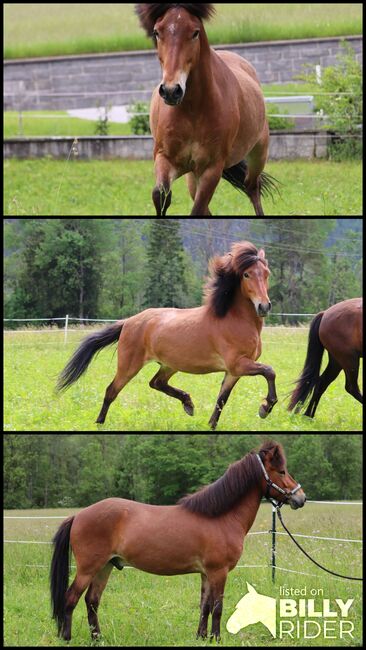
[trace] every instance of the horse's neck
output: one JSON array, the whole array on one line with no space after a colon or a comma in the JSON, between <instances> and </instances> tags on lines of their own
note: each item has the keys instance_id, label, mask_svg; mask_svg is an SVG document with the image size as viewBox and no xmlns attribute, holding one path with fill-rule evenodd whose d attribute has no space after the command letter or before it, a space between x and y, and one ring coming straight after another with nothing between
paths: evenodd
<instances>
[{"instance_id":1,"label":"horse's neck","mask_svg":"<svg viewBox=\"0 0 366 650\"><path fill-rule=\"evenodd\" d=\"M263 319L258 316L255 309L254 304L248 298L244 298L239 287L236 292L234 300L230 310L232 314L236 315L240 318L245 318L249 315L255 324L259 334L261 333L263 326Z\"/></svg>"},{"instance_id":2,"label":"horse's neck","mask_svg":"<svg viewBox=\"0 0 366 650\"><path fill-rule=\"evenodd\" d=\"M242 497L230 512L240 524L243 530L245 536L252 526L255 520L260 504L262 496L261 490L259 486L255 486L252 490Z\"/></svg>"},{"instance_id":3,"label":"horse's neck","mask_svg":"<svg viewBox=\"0 0 366 650\"><path fill-rule=\"evenodd\" d=\"M209 101L213 98L214 88L214 60L215 54L210 47L207 37L206 32L202 29L201 40L201 50L199 62L195 68L191 71L187 85L186 99L193 104L200 103L202 99Z\"/></svg>"}]
</instances>

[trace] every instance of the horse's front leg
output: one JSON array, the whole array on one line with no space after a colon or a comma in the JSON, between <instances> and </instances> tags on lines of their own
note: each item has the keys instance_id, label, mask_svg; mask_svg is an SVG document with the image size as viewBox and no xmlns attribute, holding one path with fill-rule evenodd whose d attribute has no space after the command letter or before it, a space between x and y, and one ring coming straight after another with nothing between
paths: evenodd
<instances>
[{"instance_id":1,"label":"horse's front leg","mask_svg":"<svg viewBox=\"0 0 366 650\"><path fill-rule=\"evenodd\" d=\"M211 215L209 208L209 204L222 177L223 167L221 164L207 169L201 176L198 181L197 190L195 197L194 205L190 216L207 216Z\"/></svg>"},{"instance_id":2,"label":"horse's front leg","mask_svg":"<svg viewBox=\"0 0 366 650\"><path fill-rule=\"evenodd\" d=\"M264 376L267 381L268 387L268 392L267 396L263 401L259 409L259 414L261 418L266 418L271 411L278 400L276 392L275 381L276 375L272 367L254 361L245 357L240 357L231 364L229 368L230 374L234 376L251 376L260 375Z\"/></svg>"},{"instance_id":3,"label":"horse's front leg","mask_svg":"<svg viewBox=\"0 0 366 650\"><path fill-rule=\"evenodd\" d=\"M154 189L152 196L157 216L165 216L169 207L170 207L172 198L171 185L175 177L174 169L168 159L161 155L157 155L155 162L156 185Z\"/></svg>"}]
</instances>

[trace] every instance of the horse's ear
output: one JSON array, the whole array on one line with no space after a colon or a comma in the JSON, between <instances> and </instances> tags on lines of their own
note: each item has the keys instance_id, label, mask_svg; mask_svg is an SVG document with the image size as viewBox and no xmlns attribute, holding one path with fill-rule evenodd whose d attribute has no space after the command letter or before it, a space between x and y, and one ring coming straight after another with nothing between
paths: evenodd
<instances>
[{"instance_id":1,"label":"horse's ear","mask_svg":"<svg viewBox=\"0 0 366 650\"><path fill-rule=\"evenodd\" d=\"M258 257L264 261L265 262L266 262L265 253L264 249L260 249L258 253Z\"/></svg>"}]
</instances>

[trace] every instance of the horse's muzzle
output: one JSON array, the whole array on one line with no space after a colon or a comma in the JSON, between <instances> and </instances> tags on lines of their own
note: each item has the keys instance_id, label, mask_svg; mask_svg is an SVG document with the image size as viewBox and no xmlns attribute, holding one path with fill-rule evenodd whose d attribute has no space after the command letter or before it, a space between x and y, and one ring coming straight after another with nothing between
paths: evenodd
<instances>
[{"instance_id":1,"label":"horse's muzzle","mask_svg":"<svg viewBox=\"0 0 366 650\"><path fill-rule=\"evenodd\" d=\"M269 303L259 303L259 304L257 308L257 312L260 317L266 317L269 313L271 309L271 302L267 302Z\"/></svg>"},{"instance_id":2,"label":"horse's muzzle","mask_svg":"<svg viewBox=\"0 0 366 650\"><path fill-rule=\"evenodd\" d=\"M292 496L289 500L289 504L291 508L295 510L301 508L305 505L306 501L306 497L305 493L300 495L292 495Z\"/></svg>"},{"instance_id":3,"label":"horse's muzzle","mask_svg":"<svg viewBox=\"0 0 366 650\"><path fill-rule=\"evenodd\" d=\"M164 84L160 84L159 93L161 97L162 97L166 104L173 106L179 105L182 101L184 96L184 92L180 84L178 84L172 87L169 87Z\"/></svg>"}]
</instances>

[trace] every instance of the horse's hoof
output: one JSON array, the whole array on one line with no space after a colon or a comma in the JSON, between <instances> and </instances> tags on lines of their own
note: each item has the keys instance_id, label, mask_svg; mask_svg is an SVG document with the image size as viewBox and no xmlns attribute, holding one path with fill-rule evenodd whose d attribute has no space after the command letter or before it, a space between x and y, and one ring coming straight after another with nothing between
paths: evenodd
<instances>
[{"instance_id":1,"label":"horse's hoof","mask_svg":"<svg viewBox=\"0 0 366 650\"><path fill-rule=\"evenodd\" d=\"M268 404L269 403L265 402L263 403L262 403L259 409L259 416L263 419L265 419L268 415L269 411L268 410Z\"/></svg>"},{"instance_id":2,"label":"horse's hoof","mask_svg":"<svg viewBox=\"0 0 366 650\"><path fill-rule=\"evenodd\" d=\"M189 416L193 416L194 414L194 405L189 403L183 405L185 411Z\"/></svg>"}]
</instances>

